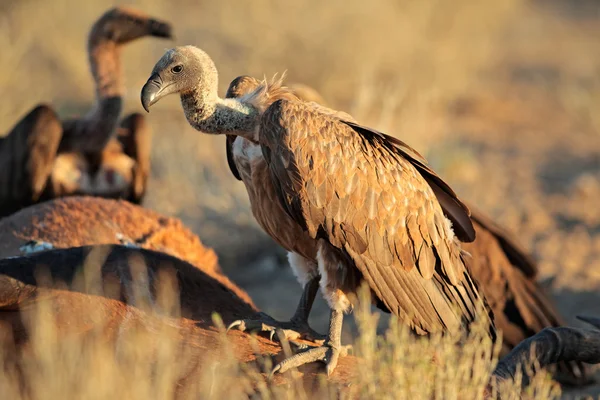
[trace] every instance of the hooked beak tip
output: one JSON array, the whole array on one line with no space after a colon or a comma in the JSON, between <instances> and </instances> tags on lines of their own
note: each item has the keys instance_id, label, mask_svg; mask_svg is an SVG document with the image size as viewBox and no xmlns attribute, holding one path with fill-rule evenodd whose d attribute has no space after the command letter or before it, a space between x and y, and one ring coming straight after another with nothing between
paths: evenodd
<instances>
[{"instance_id":1,"label":"hooked beak tip","mask_svg":"<svg viewBox=\"0 0 600 400\"><path fill-rule=\"evenodd\" d=\"M141 99L142 105L145 111L148 113L150 112L150 108L155 101L155 96L154 94L150 94L145 96L142 93L142 97Z\"/></svg>"},{"instance_id":2,"label":"hooked beak tip","mask_svg":"<svg viewBox=\"0 0 600 400\"><path fill-rule=\"evenodd\" d=\"M142 104L144 109L148 114L150 111L150 105L145 103L145 102L142 101Z\"/></svg>"},{"instance_id":3,"label":"hooked beak tip","mask_svg":"<svg viewBox=\"0 0 600 400\"><path fill-rule=\"evenodd\" d=\"M149 112L150 107L160 99L160 94L162 91L162 81L158 75L151 76L143 87L141 93L141 101L142 105L146 112L150 113Z\"/></svg>"}]
</instances>

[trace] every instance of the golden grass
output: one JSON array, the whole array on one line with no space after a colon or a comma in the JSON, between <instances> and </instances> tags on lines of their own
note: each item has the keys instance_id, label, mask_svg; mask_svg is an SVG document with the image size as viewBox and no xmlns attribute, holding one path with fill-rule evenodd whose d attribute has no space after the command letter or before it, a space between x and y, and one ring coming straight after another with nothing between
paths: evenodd
<instances>
[{"instance_id":1,"label":"golden grass","mask_svg":"<svg viewBox=\"0 0 600 400\"><path fill-rule=\"evenodd\" d=\"M270 356L257 354L257 363L242 364L237 361L222 323L216 314L213 318L224 346L217 359L202 353L201 367L186 374L192 355L181 346L180 312L177 292L170 274L161 274L155 298L148 291L145 267L132 264L134 280L132 288L135 307L127 312L140 318L125 319L114 340L109 340L107 334L113 328L102 312L92 308L88 311L94 326L85 332L62 325L53 302L59 296L40 296L35 303L29 305L23 315L29 342L17 352L10 338L4 335L0 349L0 394L2 398L18 400L127 398L132 399L224 399L260 398L267 399L351 398L370 399L428 399L433 398L456 399L482 399L496 363L500 345L492 346L483 324L477 324L471 333L445 337L417 338L404 325L392 320L385 335L379 336L375 333L377 315L371 313L367 301L355 310L361 331L354 349L358 357L356 377L345 387L330 383L324 377L313 391L308 392L295 372L288 373L289 384L275 384L266 377L273 366ZM517 399L558 398L561 389L543 372L537 372L527 390L521 391L519 379L494 386L488 398ZM84 267L84 273L74 280L74 287L102 296L96 263L103 260L90 257ZM58 282L56 288L65 290L66 286Z\"/></svg>"}]
</instances>

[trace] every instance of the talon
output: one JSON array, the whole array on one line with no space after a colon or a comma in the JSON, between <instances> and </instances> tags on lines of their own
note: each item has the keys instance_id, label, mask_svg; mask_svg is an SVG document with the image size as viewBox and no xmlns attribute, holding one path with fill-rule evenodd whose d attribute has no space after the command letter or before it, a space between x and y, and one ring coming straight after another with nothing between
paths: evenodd
<instances>
[{"instance_id":1,"label":"talon","mask_svg":"<svg viewBox=\"0 0 600 400\"><path fill-rule=\"evenodd\" d=\"M332 374L338 362L339 357L343 352L347 352L348 346L342 346L340 341L343 318L343 313L339 310L331 309L330 328L327 338L326 344L297 354L282 361L274 368L273 373L277 372L282 373L289 369L298 367L305 364L320 361L327 364L326 369L328 376Z\"/></svg>"},{"instance_id":2,"label":"talon","mask_svg":"<svg viewBox=\"0 0 600 400\"><path fill-rule=\"evenodd\" d=\"M309 349L297 354L282 361L273 369L273 373L278 372L283 373L290 369L299 367L300 366L317 361L320 361L327 364L327 371L328 375L332 374L337 364L340 353L339 349L327 345Z\"/></svg>"},{"instance_id":3,"label":"talon","mask_svg":"<svg viewBox=\"0 0 600 400\"><path fill-rule=\"evenodd\" d=\"M226 332L229 332L229 330L235 327L240 326L242 327L238 330L245 331L245 324L243 320L237 320L233 322L227 327Z\"/></svg>"},{"instance_id":4,"label":"talon","mask_svg":"<svg viewBox=\"0 0 600 400\"><path fill-rule=\"evenodd\" d=\"M290 342L290 344L294 346L297 351L301 351L306 350L310 348L310 346L304 343L300 343Z\"/></svg>"},{"instance_id":5,"label":"talon","mask_svg":"<svg viewBox=\"0 0 600 400\"><path fill-rule=\"evenodd\" d=\"M332 358L331 360L327 362L326 370L327 374L328 377L332 375L334 370L337 365L338 361L339 353L336 353Z\"/></svg>"},{"instance_id":6,"label":"talon","mask_svg":"<svg viewBox=\"0 0 600 400\"><path fill-rule=\"evenodd\" d=\"M241 331L250 333L267 332L269 340L274 341L279 336L275 335L277 330L281 330L280 336L282 333L288 341L303 338L309 340L313 337L317 337L321 336L310 328L307 323L300 321L281 322L277 321L265 313L260 312L253 319L242 319L232 322L227 328L226 332L232 329L236 328ZM312 340L318 344L323 344L318 340Z\"/></svg>"},{"instance_id":7,"label":"talon","mask_svg":"<svg viewBox=\"0 0 600 400\"><path fill-rule=\"evenodd\" d=\"M272 380L275 373L277 373L281 368L280 364L277 364L272 370L269 374L268 376L268 380Z\"/></svg>"}]
</instances>

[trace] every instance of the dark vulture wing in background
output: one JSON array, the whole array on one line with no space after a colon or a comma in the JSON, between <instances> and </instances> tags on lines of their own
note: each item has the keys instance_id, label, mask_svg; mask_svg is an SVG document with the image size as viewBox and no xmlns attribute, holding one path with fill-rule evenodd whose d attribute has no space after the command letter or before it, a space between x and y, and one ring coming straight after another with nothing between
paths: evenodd
<instances>
[{"instance_id":1,"label":"dark vulture wing in background","mask_svg":"<svg viewBox=\"0 0 600 400\"><path fill-rule=\"evenodd\" d=\"M46 188L51 173L62 136L62 125L57 115L49 106L40 105L35 108L20 121L6 137L0 139L0 216L6 216L38 201Z\"/></svg>"}]
</instances>

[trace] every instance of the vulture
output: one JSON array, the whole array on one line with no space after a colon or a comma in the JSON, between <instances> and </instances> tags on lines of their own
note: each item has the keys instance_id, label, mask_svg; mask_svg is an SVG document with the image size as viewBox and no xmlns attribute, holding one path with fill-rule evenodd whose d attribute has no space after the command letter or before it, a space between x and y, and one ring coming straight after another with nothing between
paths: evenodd
<instances>
[{"instance_id":1,"label":"vulture","mask_svg":"<svg viewBox=\"0 0 600 400\"><path fill-rule=\"evenodd\" d=\"M171 27L168 23L154 19L137 10L118 6L106 12L94 23L88 37L88 56L96 90L96 100L91 110L81 118L61 120L50 106L44 104L37 106L20 121L7 136L0 139L0 217L8 215L22 208L43 200L70 195L83 194L126 199L136 203L140 203L144 195L150 167L150 149L151 131L142 114L134 113L120 121L124 94L123 77L120 60L121 46L143 36L171 38Z\"/></svg>"},{"instance_id":2,"label":"vulture","mask_svg":"<svg viewBox=\"0 0 600 400\"><path fill-rule=\"evenodd\" d=\"M556 309L546 292L537 282L538 271L537 264L510 233L472 205L467 202L476 234L475 241L461 245L472 256L467 265L471 276L478 284L494 314L496 328L502 332L503 347L500 355L505 355L524 340L548 327L564 326L565 322ZM245 139L234 135L227 135L226 146L227 160L232 173L238 180L243 180L240 170L248 167L249 161L244 153L239 153L234 157L234 146L254 146ZM559 363L556 377L561 383L574 384L588 383L585 366L580 361L571 363ZM226 93L226 98L239 98L249 94L261 85L261 81L249 76L239 76L232 81ZM301 100L307 102L315 102L325 106L323 98L313 89L305 85L290 85L291 92ZM273 325L257 325L255 321L250 320L235 324L242 329L273 329ZM250 174L246 172L244 182L252 186ZM310 294L313 300L316 294L314 289ZM319 335L312 332L312 338ZM304 330L309 333L309 329Z\"/></svg>"},{"instance_id":3,"label":"vulture","mask_svg":"<svg viewBox=\"0 0 600 400\"><path fill-rule=\"evenodd\" d=\"M235 162L247 160L237 165L248 192L253 213L261 227L290 253L289 260L304 289L293 325L305 326L315 288L320 288L330 308L330 327L324 343L284 360L273 369L276 373L314 361L325 361L328 375L334 370L339 357L345 350L341 343L342 314L351 310L357 298L357 291L364 282L370 289L372 301L379 307L395 314L418 334L453 332L467 326L479 316L486 319L490 339L496 340L493 316L466 267L465 260L468 256L461 248L460 241L474 241L475 235L469 211L452 190L427 164L424 158L402 141L358 124L344 114L313 103L302 102L282 85L281 79L263 83L245 97L220 99L218 95L218 73L214 63L207 53L194 46L182 46L167 51L157 63L141 92L141 103L146 110L166 95L178 93L188 122L196 129L204 133L233 135L246 140L234 142L233 155ZM274 320L264 317L267 325Z\"/></svg>"}]
</instances>

